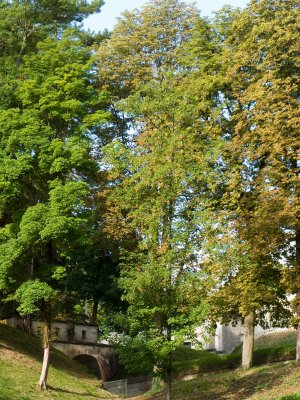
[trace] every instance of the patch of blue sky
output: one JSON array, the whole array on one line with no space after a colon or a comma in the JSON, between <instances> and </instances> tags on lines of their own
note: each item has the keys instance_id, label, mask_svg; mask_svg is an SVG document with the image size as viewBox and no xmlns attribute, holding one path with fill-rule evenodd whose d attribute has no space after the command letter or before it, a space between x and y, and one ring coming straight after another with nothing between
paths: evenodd
<instances>
[{"instance_id":1,"label":"patch of blue sky","mask_svg":"<svg viewBox=\"0 0 300 400\"><path fill-rule=\"evenodd\" d=\"M106 0L101 12L93 15L87 18L84 22L84 26L85 28L95 32L102 31L105 29L112 30L117 21L117 18L121 16L121 13L127 10L132 10L136 8L140 9L144 5L149 2L145 0ZM228 5L241 8L245 8L248 3L248 0L213 0L209 1L205 0L196 0L198 1L191 2L187 1L187 3L195 3L198 8L201 12L201 15L204 16L210 17L223 6Z\"/></svg>"}]
</instances>

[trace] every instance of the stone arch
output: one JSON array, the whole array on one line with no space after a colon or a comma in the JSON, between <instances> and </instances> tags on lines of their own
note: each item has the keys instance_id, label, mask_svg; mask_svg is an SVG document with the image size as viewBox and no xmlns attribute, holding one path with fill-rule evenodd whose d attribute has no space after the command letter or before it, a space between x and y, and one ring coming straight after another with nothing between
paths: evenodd
<instances>
[{"instance_id":1,"label":"stone arch","mask_svg":"<svg viewBox=\"0 0 300 400\"><path fill-rule=\"evenodd\" d=\"M116 359L112 350L110 346L102 345L94 345L78 343L57 342L53 342L53 347L62 352L68 356L74 359L75 358L79 361L81 361L89 367L94 364L93 370L98 372L95 374L100 377L102 381L108 381L113 376L116 371L117 367ZM87 357L78 357L84 355L89 356L96 360L98 364L99 370L96 369L95 365L95 361Z\"/></svg>"},{"instance_id":2,"label":"stone arch","mask_svg":"<svg viewBox=\"0 0 300 400\"><path fill-rule=\"evenodd\" d=\"M98 361L94 356L87 354L79 354L77 355L72 358L84 365L95 375L100 379L102 378L101 368Z\"/></svg>"}]
</instances>

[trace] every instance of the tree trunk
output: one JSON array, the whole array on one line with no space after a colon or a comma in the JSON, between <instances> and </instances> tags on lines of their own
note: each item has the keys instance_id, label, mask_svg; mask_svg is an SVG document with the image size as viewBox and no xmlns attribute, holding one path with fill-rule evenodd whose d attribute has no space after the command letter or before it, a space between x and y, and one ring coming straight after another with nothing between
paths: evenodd
<instances>
[{"instance_id":1,"label":"tree trunk","mask_svg":"<svg viewBox=\"0 0 300 400\"><path fill-rule=\"evenodd\" d=\"M298 320L297 327L297 331L296 352L296 361L300 363L300 288L299 288L296 295L297 305L296 312L297 322ZM300 230L297 229L296 234L296 263L297 273L300 274Z\"/></svg>"},{"instance_id":2,"label":"tree trunk","mask_svg":"<svg viewBox=\"0 0 300 400\"><path fill-rule=\"evenodd\" d=\"M99 301L97 299L93 299L92 312L90 320L91 323L96 325L97 323L97 317L98 307Z\"/></svg>"},{"instance_id":3,"label":"tree trunk","mask_svg":"<svg viewBox=\"0 0 300 400\"><path fill-rule=\"evenodd\" d=\"M297 292L296 296L297 302L296 316L297 318L297 330L296 349L296 362L300 362L300 288Z\"/></svg>"},{"instance_id":4,"label":"tree trunk","mask_svg":"<svg viewBox=\"0 0 300 400\"><path fill-rule=\"evenodd\" d=\"M171 400L171 368L168 368L167 372L166 373L166 400Z\"/></svg>"},{"instance_id":5,"label":"tree trunk","mask_svg":"<svg viewBox=\"0 0 300 400\"><path fill-rule=\"evenodd\" d=\"M255 320L254 315L255 314L251 313L245 317L244 326L244 337L242 353L242 368L246 370L248 370L252 365L253 354L254 340L254 330Z\"/></svg>"},{"instance_id":6,"label":"tree trunk","mask_svg":"<svg viewBox=\"0 0 300 400\"><path fill-rule=\"evenodd\" d=\"M45 322L44 324L43 335L43 346L44 350L43 359L42 369L38 385L42 391L47 389L46 383L47 384L48 371L49 367L50 349L50 345L51 341L50 336L50 331L51 327L49 322Z\"/></svg>"},{"instance_id":7,"label":"tree trunk","mask_svg":"<svg viewBox=\"0 0 300 400\"><path fill-rule=\"evenodd\" d=\"M168 359L168 361L166 371L166 400L171 400L171 387L172 381L171 383L172 375L172 357L170 352ZM170 342L172 339L172 333L171 328L169 325L167 328L167 340Z\"/></svg>"},{"instance_id":8,"label":"tree trunk","mask_svg":"<svg viewBox=\"0 0 300 400\"><path fill-rule=\"evenodd\" d=\"M32 329L31 314L27 314L24 320L24 329L28 334L32 335Z\"/></svg>"}]
</instances>

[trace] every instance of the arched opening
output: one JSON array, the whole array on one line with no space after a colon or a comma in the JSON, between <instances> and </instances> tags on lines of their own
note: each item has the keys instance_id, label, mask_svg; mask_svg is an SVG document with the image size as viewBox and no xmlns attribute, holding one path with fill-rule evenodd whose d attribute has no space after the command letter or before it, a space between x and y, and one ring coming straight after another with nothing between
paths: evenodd
<instances>
[{"instance_id":1,"label":"arched opening","mask_svg":"<svg viewBox=\"0 0 300 400\"><path fill-rule=\"evenodd\" d=\"M87 367L87 369L99 378L101 378L101 371L99 365L95 357L88 355L82 354L74 357L75 361L76 360Z\"/></svg>"}]
</instances>

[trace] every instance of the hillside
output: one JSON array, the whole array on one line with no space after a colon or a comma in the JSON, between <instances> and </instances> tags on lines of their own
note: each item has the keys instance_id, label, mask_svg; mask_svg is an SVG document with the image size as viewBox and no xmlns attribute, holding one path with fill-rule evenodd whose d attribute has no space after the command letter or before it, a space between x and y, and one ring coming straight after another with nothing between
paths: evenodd
<instances>
[{"instance_id":1,"label":"hillside","mask_svg":"<svg viewBox=\"0 0 300 400\"><path fill-rule=\"evenodd\" d=\"M54 349L51 353L50 365L48 383L49 390L45 393L36 389L36 385L39 378L42 358L42 349L39 339L26 334L16 329L0 324L0 400L42 400L46 399L91 400L99 399L106 400L114 398L114 396L100 388L100 381L88 373L85 367L67 357Z\"/></svg>"},{"instance_id":2,"label":"hillside","mask_svg":"<svg viewBox=\"0 0 300 400\"><path fill-rule=\"evenodd\" d=\"M173 361L173 371L176 377L182 377L187 374L191 374L204 373L214 371L230 369L236 369L241 365L242 350L240 345L233 353L227 354L217 355L213 353L186 348L182 348L177 351L175 358ZM286 331L272 333L260 337L255 340L254 348L253 363L255 366L280 361L294 360L295 356L296 331L291 329Z\"/></svg>"},{"instance_id":3,"label":"hillside","mask_svg":"<svg viewBox=\"0 0 300 400\"><path fill-rule=\"evenodd\" d=\"M300 400L300 390L299 386L300 376L300 366L296 365L294 361L276 363L265 366L256 367L247 372L237 371L218 373L209 373L190 381L173 383L172 400ZM136 400L165 400L164 393L153 396L136 398Z\"/></svg>"},{"instance_id":4,"label":"hillside","mask_svg":"<svg viewBox=\"0 0 300 400\"><path fill-rule=\"evenodd\" d=\"M295 348L296 334L293 330L264 335L255 340L254 364L259 365L246 372L237 369L221 372L216 369L236 368L240 364L241 356L241 348L237 348L231 355L219 355L183 348L178 353L175 363L175 374L184 375L179 372L198 373L198 377L192 380L173 383L172 400L300 400L299 382L300 378L300 366L292 361L274 362L281 360L290 360L295 358ZM164 400L164 392L156 395L136 398L136 400ZM216 372L205 373L212 370Z\"/></svg>"},{"instance_id":5,"label":"hillside","mask_svg":"<svg viewBox=\"0 0 300 400\"><path fill-rule=\"evenodd\" d=\"M199 377L189 381L174 382L172 400L300 400L299 382L300 378L300 367L291 361L277 363L256 367L247 372L237 370L209 373L201 373L218 368L236 367L240 360L240 348L231 355L218 356L208 353L184 348L179 350L175 364L176 374L191 373L200 373ZM49 389L46 393L40 392L36 387L41 367L42 351L39 339L28 335L18 330L0 324L0 400L42 400L46 399L93 400L112 400L114 396L105 391L100 389L100 381L88 374L84 367L56 350L52 351L48 383ZM288 359L294 356L295 338L295 332L290 331L268 335L260 338L256 341L254 359L256 364L266 363L277 360ZM160 393L153 396L139 397L138 400L164 400L164 393Z\"/></svg>"}]
</instances>

